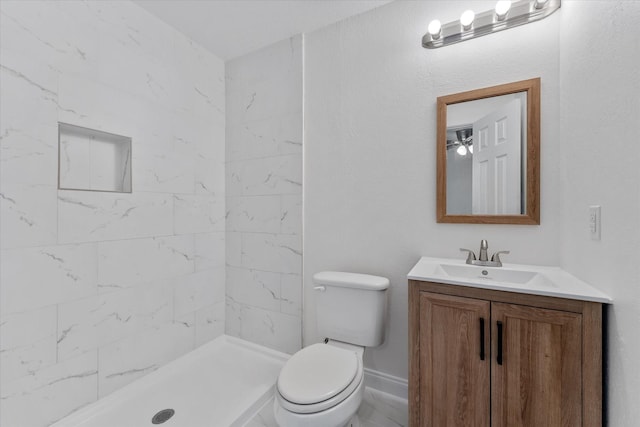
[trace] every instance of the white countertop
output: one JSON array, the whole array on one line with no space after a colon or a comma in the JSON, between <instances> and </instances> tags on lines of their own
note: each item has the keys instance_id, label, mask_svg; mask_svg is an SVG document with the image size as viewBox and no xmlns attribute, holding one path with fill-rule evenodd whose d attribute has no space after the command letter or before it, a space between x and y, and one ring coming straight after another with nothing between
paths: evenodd
<instances>
[{"instance_id":1,"label":"white countertop","mask_svg":"<svg viewBox=\"0 0 640 427\"><path fill-rule=\"evenodd\" d=\"M408 274L408 279L426 281L504 291L580 300L611 304L613 299L595 288L558 267L539 266L504 263L502 267L490 267L467 265L463 259L453 259L422 257ZM512 276L515 281L507 280ZM508 279L501 280L501 276Z\"/></svg>"}]
</instances>

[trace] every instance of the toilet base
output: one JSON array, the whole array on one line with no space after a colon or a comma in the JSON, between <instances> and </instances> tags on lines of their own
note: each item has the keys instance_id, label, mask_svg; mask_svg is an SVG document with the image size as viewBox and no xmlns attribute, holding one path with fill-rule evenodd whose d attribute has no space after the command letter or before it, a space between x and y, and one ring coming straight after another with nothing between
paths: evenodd
<instances>
[{"instance_id":1,"label":"toilet base","mask_svg":"<svg viewBox=\"0 0 640 427\"><path fill-rule=\"evenodd\" d=\"M279 403L280 397L276 389L276 395L274 401L274 417L277 424L281 427L360 427L360 422L357 416L357 412L363 399L364 391L364 382L362 378L360 384L354 392L342 402L336 406L327 410L316 413L303 414L290 412L282 407Z\"/></svg>"}]
</instances>

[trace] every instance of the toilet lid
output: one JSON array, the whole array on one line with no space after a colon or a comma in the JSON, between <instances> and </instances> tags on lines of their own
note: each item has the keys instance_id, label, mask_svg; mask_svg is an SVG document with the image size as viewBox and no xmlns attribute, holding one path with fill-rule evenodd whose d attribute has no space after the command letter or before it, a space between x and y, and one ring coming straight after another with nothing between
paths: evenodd
<instances>
[{"instance_id":1,"label":"toilet lid","mask_svg":"<svg viewBox=\"0 0 640 427\"><path fill-rule=\"evenodd\" d=\"M288 401L299 404L314 404L331 398L338 394L348 387L355 378L358 368L358 358L355 352L324 344L314 344L299 351L290 358L282 369L278 379L277 386L280 393Z\"/></svg>"}]
</instances>

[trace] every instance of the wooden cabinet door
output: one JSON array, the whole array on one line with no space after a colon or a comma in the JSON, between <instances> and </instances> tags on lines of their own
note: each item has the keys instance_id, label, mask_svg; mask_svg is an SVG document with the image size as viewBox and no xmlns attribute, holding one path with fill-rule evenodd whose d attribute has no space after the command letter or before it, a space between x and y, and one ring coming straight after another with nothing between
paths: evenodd
<instances>
[{"instance_id":1,"label":"wooden cabinet door","mask_svg":"<svg viewBox=\"0 0 640 427\"><path fill-rule=\"evenodd\" d=\"M492 323L492 427L567 427L582 426L582 345L581 340L582 318L581 314L503 303L491 303ZM498 346L502 339L502 353Z\"/></svg>"},{"instance_id":2,"label":"wooden cabinet door","mask_svg":"<svg viewBox=\"0 0 640 427\"><path fill-rule=\"evenodd\" d=\"M488 427L490 414L490 363L489 330L490 302L481 300L424 292L420 292L420 359L420 427ZM480 356L484 348L484 357Z\"/></svg>"}]
</instances>

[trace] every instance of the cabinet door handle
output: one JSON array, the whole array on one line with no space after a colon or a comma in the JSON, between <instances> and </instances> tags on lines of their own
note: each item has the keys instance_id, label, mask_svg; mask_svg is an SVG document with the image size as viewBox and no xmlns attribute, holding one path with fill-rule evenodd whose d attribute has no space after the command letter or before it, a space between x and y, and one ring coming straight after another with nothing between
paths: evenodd
<instances>
[{"instance_id":1,"label":"cabinet door handle","mask_svg":"<svg viewBox=\"0 0 640 427\"><path fill-rule=\"evenodd\" d=\"M479 320L480 322L480 360L485 360L485 319L481 317Z\"/></svg>"},{"instance_id":2,"label":"cabinet door handle","mask_svg":"<svg viewBox=\"0 0 640 427\"><path fill-rule=\"evenodd\" d=\"M503 363L503 324L500 320L497 323L497 361L498 365L502 365Z\"/></svg>"}]
</instances>

